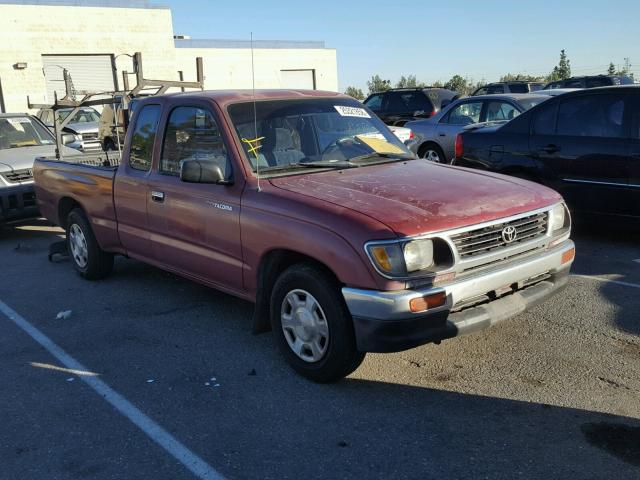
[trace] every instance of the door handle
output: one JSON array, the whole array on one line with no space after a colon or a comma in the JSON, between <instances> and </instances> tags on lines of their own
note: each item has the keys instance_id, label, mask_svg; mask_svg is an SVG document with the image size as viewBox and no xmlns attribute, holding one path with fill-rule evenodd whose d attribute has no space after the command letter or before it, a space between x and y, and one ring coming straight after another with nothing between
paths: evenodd
<instances>
[{"instance_id":1,"label":"door handle","mask_svg":"<svg viewBox=\"0 0 640 480\"><path fill-rule=\"evenodd\" d=\"M546 153L548 154L552 154L557 152L561 150L560 147L557 146L553 144L550 144L541 148L541 151Z\"/></svg>"},{"instance_id":2,"label":"door handle","mask_svg":"<svg viewBox=\"0 0 640 480\"><path fill-rule=\"evenodd\" d=\"M156 191L152 191L151 193L151 197L153 201L160 203L164 202L165 195L164 192Z\"/></svg>"},{"instance_id":3,"label":"door handle","mask_svg":"<svg viewBox=\"0 0 640 480\"><path fill-rule=\"evenodd\" d=\"M439 133L438 135L441 137L445 137L447 135L444 133Z\"/></svg>"}]
</instances>

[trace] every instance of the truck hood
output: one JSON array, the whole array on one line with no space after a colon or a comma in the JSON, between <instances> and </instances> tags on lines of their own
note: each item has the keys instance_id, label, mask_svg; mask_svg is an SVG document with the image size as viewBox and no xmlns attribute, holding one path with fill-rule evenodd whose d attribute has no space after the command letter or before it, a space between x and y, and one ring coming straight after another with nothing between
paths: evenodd
<instances>
[{"instance_id":1,"label":"truck hood","mask_svg":"<svg viewBox=\"0 0 640 480\"><path fill-rule=\"evenodd\" d=\"M32 168L34 163L35 158L45 156L55 156L55 144L50 145L46 145L23 147L4 149L0 149L0 171L9 171L27 169ZM65 147L63 154L67 155L78 154L77 151Z\"/></svg>"},{"instance_id":2,"label":"truck hood","mask_svg":"<svg viewBox=\"0 0 640 480\"><path fill-rule=\"evenodd\" d=\"M84 123L71 123L66 126L66 128L78 134L89 133L98 133L98 122L86 122Z\"/></svg>"},{"instance_id":3,"label":"truck hood","mask_svg":"<svg viewBox=\"0 0 640 480\"><path fill-rule=\"evenodd\" d=\"M534 183L506 176L457 167L446 166L419 160L380 165L271 179L274 186L351 209L371 217L386 225L400 236L409 236L467 226L501 218L548 206L561 200L560 195L550 189Z\"/></svg>"}]
</instances>

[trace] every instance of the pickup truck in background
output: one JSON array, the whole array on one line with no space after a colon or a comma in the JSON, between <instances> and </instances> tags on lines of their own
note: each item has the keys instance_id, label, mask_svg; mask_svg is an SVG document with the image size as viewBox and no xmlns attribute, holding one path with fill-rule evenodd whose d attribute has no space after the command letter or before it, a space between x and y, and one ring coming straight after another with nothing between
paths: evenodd
<instances>
[{"instance_id":1,"label":"pickup truck in background","mask_svg":"<svg viewBox=\"0 0 640 480\"><path fill-rule=\"evenodd\" d=\"M477 331L514 316L559 290L566 282L575 251L570 236L570 216L562 199L555 191L528 181L427 162L416 158L369 109L347 96L328 92L283 90L279 91L228 91L162 95L139 100L129 126L119 167L90 166L77 162L37 159L34 170L38 203L44 216L66 229L68 247L74 268L86 279L101 279L112 271L115 253L132 257L255 303L254 330L272 330L284 357L296 371L317 382L335 381L356 370L367 352L393 352Z\"/></svg>"}]
</instances>

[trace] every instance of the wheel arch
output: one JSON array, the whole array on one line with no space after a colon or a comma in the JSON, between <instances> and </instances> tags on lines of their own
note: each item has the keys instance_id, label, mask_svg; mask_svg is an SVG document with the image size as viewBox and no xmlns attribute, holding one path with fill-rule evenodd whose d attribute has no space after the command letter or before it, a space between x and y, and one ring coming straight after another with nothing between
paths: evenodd
<instances>
[{"instance_id":1,"label":"wheel arch","mask_svg":"<svg viewBox=\"0 0 640 480\"><path fill-rule=\"evenodd\" d=\"M71 197L65 196L58 201L58 223L62 228L66 230L67 225L66 224L69 213L74 209L78 208L84 211L83 207L81 206L79 202Z\"/></svg>"},{"instance_id":2,"label":"wheel arch","mask_svg":"<svg viewBox=\"0 0 640 480\"><path fill-rule=\"evenodd\" d=\"M286 269L295 264L304 263L310 264L322 270L330 276L337 284L341 284L340 280L333 270L323 262L313 257L294 250L283 248L276 248L264 253L261 259L257 271L257 282L256 299L253 323L253 329L254 333L268 332L271 328L269 316L269 307L271 295L273 291L273 287L277 279Z\"/></svg>"}]
</instances>

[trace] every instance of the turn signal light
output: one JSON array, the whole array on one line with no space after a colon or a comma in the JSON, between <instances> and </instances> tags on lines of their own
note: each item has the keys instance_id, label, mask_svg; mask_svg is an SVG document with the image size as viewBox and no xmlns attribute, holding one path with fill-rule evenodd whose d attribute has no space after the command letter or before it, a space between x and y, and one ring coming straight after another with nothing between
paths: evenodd
<instances>
[{"instance_id":1,"label":"turn signal light","mask_svg":"<svg viewBox=\"0 0 640 480\"><path fill-rule=\"evenodd\" d=\"M444 305L446 302L446 292L440 292L434 294L428 295L410 300L410 308L411 312L415 313L424 311Z\"/></svg>"},{"instance_id":2,"label":"turn signal light","mask_svg":"<svg viewBox=\"0 0 640 480\"><path fill-rule=\"evenodd\" d=\"M562 254L561 263L562 264L568 263L569 262L573 260L575 256L575 247L568 250Z\"/></svg>"}]
</instances>

